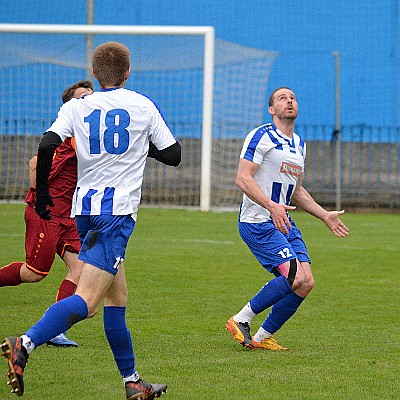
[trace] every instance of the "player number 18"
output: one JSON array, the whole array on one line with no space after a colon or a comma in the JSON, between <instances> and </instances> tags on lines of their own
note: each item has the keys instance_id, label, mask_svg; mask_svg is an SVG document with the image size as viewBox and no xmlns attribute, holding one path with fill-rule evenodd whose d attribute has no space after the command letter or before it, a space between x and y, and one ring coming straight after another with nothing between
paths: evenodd
<instances>
[{"instance_id":1,"label":"player number 18","mask_svg":"<svg viewBox=\"0 0 400 400\"><path fill-rule=\"evenodd\" d=\"M130 115L125 109L112 109L107 112L105 118L105 124L106 128L103 135L104 149L111 154L122 154L129 148L129 132L126 128L130 125ZM100 134L100 126L101 110L97 109L92 111L92 113L84 118L85 122L89 123L89 132L90 154L100 154L101 149L100 142L101 135Z\"/></svg>"}]
</instances>

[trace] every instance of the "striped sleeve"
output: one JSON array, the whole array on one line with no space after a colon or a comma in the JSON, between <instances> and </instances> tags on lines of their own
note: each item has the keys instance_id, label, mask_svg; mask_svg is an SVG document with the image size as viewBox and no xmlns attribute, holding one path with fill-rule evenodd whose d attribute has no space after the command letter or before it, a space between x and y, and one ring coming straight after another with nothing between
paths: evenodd
<instances>
[{"instance_id":1,"label":"striped sleeve","mask_svg":"<svg viewBox=\"0 0 400 400\"><path fill-rule=\"evenodd\" d=\"M249 161L259 164L261 163L266 152L272 147L273 147L270 138L268 134L268 127L269 126L265 125L255 129L249 133L245 140L240 157Z\"/></svg>"}]
</instances>

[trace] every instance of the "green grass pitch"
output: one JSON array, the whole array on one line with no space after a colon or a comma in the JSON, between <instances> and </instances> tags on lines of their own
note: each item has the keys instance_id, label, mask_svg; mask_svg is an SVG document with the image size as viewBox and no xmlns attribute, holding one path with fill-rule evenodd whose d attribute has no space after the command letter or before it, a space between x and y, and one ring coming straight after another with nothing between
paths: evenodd
<instances>
[{"instance_id":1,"label":"green grass pitch","mask_svg":"<svg viewBox=\"0 0 400 400\"><path fill-rule=\"evenodd\" d=\"M225 329L225 321L243 305L271 277L256 262L238 235L235 212L203 213L196 211L141 208L138 223L129 244L125 263L129 285L128 323L133 337L138 371L144 379L170 385L164 400L247 399L305 399L398 399L400 391L400 331L399 326L400 214L345 214L342 219L350 227L351 235L344 239L335 238L321 221L296 210L292 215L303 232L312 260L316 284L313 291L294 317L279 331L277 338L280 343L290 348L290 352L247 351L240 346ZM69 331L69 337L79 343L79 349L59 349L43 346L32 353L26 370L24 398L31 400L90 400L124 399L124 389L102 329L102 310L98 315L75 326ZM0 288L0 337L21 334L40 318L45 310L54 300L57 288L67 270L58 258L49 276L41 283ZM24 205L1 204L0 209L0 266L24 258ZM5 383L6 363L0 359L0 399L14 398ZM257 329L264 316L258 315L253 322L252 331Z\"/></svg>"}]
</instances>

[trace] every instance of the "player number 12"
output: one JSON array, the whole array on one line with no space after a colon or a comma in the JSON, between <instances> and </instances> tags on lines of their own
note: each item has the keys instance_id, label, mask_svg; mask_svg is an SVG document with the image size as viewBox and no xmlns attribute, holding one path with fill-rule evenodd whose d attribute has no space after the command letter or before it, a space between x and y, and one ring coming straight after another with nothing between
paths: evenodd
<instances>
[{"instance_id":1,"label":"player number 12","mask_svg":"<svg viewBox=\"0 0 400 400\"><path fill-rule=\"evenodd\" d=\"M277 253L282 256L281 257L285 259L292 256L292 254L289 249L289 248L286 247L284 248L280 251Z\"/></svg>"}]
</instances>

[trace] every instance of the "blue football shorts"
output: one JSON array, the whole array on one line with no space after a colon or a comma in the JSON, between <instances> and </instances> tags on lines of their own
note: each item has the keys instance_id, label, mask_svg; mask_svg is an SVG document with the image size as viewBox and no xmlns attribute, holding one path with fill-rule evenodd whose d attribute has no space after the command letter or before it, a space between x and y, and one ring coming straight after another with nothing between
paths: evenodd
<instances>
[{"instance_id":1,"label":"blue football shorts","mask_svg":"<svg viewBox=\"0 0 400 400\"><path fill-rule=\"evenodd\" d=\"M81 242L81 248L78 259L108 272L114 275L118 272L118 269L125 257L125 253L129 238L134 230L135 222L130 215L121 215L117 216L109 215L81 215L75 217L79 235Z\"/></svg>"},{"instance_id":2,"label":"blue football shorts","mask_svg":"<svg viewBox=\"0 0 400 400\"><path fill-rule=\"evenodd\" d=\"M260 264L271 273L275 273L274 269L283 263L292 259L296 258L301 262L306 262L311 263L307 250L300 231L296 226L293 220L290 220L292 227L288 234L281 233L275 226L271 220L260 223L250 223L240 222L238 223L240 235Z\"/></svg>"}]
</instances>

